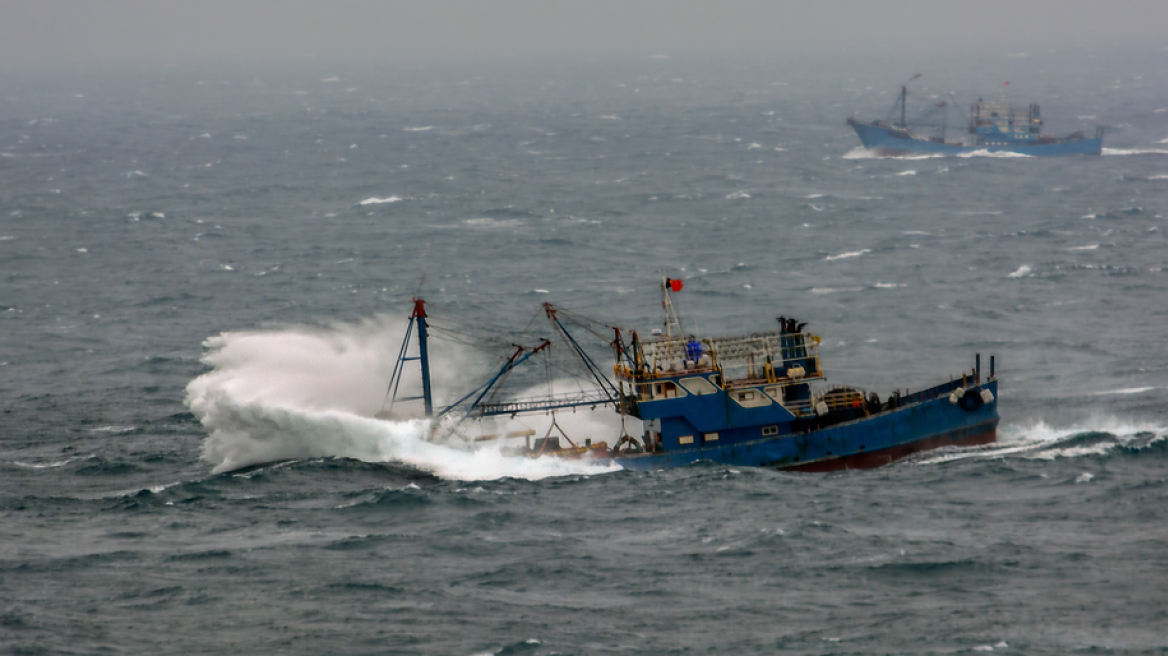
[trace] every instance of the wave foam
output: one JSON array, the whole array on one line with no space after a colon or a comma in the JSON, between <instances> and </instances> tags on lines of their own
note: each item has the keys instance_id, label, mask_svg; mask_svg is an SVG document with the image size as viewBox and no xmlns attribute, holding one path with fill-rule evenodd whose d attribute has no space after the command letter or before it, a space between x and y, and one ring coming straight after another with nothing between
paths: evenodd
<instances>
[{"instance_id":1,"label":"wave foam","mask_svg":"<svg viewBox=\"0 0 1168 656\"><path fill-rule=\"evenodd\" d=\"M844 292L855 292L862 291L863 287L847 287L845 288L811 288L810 293L818 295L823 295Z\"/></svg>"},{"instance_id":2,"label":"wave foam","mask_svg":"<svg viewBox=\"0 0 1168 656\"><path fill-rule=\"evenodd\" d=\"M831 261L855 257L872 252L870 249L863 249L862 251L850 252L832 256L824 257L825 261Z\"/></svg>"},{"instance_id":3,"label":"wave foam","mask_svg":"<svg viewBox=\"0 0 1168 656\"><path fill-rule=\"evenodd\" d=\"M945 157L945 154L935 153L920 153L886 154L876 149L868 149L861 146L854 148L847 153L841 156L841 159L855 160L858 159L896 159L909 160L924 159L940 157Z\"/></svg>"},{"instance_id":4,"label":"wave foam","mask_svg":"<svg viewBox=\"0 0 1168 656\"><path fill-rule=\"evenodd\" d=\"M986 149L980 149L970 152L964 153L960 153L956 156L965 158L978 157L1003 158L1029 158L1033 156L1027 154L1007 151L990 151Z\"/></svg>"},{"instance_id":5,"label":"wave foam","mask_svg":"<svg viewBox=\"0 0 1168 656\"><path fill-rule=\"evenodd\" d=\"M380 198L373 197L360 201L359 205L364 206L375 204L378 204L400 202L403 198L395 196Z\"/></svg>"},{"instance_id":6,"label":"wave foam","mask_svg":"<svg viewBox=\"0 0 1168 656\"><path fill-rule=\"evenodd\" d=\"M1141 149L1119 148L1106 148L1102 148L1102 155L1130 155L1153 154L1168 154L1168 150L1160 149Z\"/></svg>"},{"instance_id":7,"label":"wave foam","mask_svg":"<svg viewBox=\"0 0 1168 656\"><path fill-rule=\"evenodd\" d=\"M970 458L985 459L999 459L1009 457L1033 460L1051 460L1105 455L1116 448L1142 448L1168 438L1168 427L1150 424L1134 423L1114 418L1095 418L1077 426L1055 427L1041 421L1031 424L1000 427L998 442L978 448L940 454L922 459L921 463L930 464Z\"/></svg>"}]
</instances>

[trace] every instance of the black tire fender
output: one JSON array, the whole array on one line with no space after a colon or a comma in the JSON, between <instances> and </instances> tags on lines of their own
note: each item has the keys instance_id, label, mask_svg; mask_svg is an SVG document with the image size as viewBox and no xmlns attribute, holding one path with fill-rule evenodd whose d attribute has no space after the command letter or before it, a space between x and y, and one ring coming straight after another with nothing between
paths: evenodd
<instances>
[{"instance_id":1,"label":"black tire fender","mask_svg":"<svg viewBox=\"0 0 1168 656\"><path fill-rule=\"evenodd\" d=\"M962 409L970 412L978 410L982 406L984 402L981 396L981 390L977 388L966 389L958 403Z\"/></svg>"}]
</instances>

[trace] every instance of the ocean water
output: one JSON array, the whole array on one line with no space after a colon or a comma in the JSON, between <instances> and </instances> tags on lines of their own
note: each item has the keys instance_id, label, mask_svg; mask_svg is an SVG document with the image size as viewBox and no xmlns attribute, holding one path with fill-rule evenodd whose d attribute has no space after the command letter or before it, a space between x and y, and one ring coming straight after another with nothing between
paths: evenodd
<instances>
[{"instance_id":1,"label":"ocean water","mask_svg":"<svg viewBox=\"0 0 1168 656\"><path fill-rule=\"evenodd\" d=\"M1012 100L1040 102L1052 135L1107 126L1103 156L1050 159L1004 156L883 159L861 149L845 118L882 116L916 63L701 62L677 59L537 68L171 72L5 81L0 126L0 649L6 653L733 654L1153 654L1168 651L1168 271L1168 72L1159 53L1033 55L935 62L915 91L924 103L961 92L993 95L1008 74ZM436 395L448 403L480 383L512 348L551 334L537 316L548 301L603 323L646 331L660 324L660 275L685 279L677 300L687 331L716 335L769 329L778 314L810 321L830 380L886 393L931 385L993 354L1001 383L999 443L982 448L931 452L877 470L811 475L709 464L640 474L589 463L517 459L459 438L501 430L548 430L552 417L531 415L429 441L424 421L377 419L414 295L425 297L433 317ZM621 426L608 410L557 415L567 435L612 442ZM515 380L517 389L570 388L566 365L550 360Z\"/></svg>"}]
</instances>

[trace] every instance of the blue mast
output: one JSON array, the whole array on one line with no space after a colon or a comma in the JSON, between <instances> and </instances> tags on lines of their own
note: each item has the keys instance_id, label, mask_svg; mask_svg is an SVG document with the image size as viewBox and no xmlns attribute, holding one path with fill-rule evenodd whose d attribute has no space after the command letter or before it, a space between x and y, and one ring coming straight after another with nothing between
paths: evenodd
<instances>
[{"instance_id":1,"label":"blue mast","mask_svg":"<svg viewBox=\"0 0 1168 656\"><path fill-rule=\"evenodd\" d=\"M400 352L392 374L387 395L391 397L391 408L397 401L418 400L423 400L425 415L428 419L433 416L433 409L428 356L427 327L425 304L423 299L413 298L414 306ZM404 370L404 362L419 361L421 370L422 390L422 397L398 397L398 390ZM418 356L407 356L410 339L416 324L418 335Z\"/></svg>"},{"instance_id":2,"label":"blue mast","mask_svg":"<svg viewBox=\"0 0 1168 656\"><path fill-rule=\"evenodd\" d=\"M427 336L427 324L424 300L415 298L414 302L415 306L410 318L417 321L418 329L419 356L423 389L423 398L426 418L432 417L433 412L431 392L431 386L428 357Z\"/></svg>"}]
</instances>

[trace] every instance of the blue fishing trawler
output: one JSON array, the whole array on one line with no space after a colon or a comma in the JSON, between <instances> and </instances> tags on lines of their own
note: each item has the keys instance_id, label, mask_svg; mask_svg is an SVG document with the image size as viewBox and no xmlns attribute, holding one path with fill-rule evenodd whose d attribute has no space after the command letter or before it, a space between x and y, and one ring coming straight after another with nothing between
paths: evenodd
<instances>
[{"instance_id":1,"label":"blue fishing trawler","mask_svg":"<svg viewBox=\"0 0 1168 656\"><path fill-rule=\"evenodd\" d=\"M1035 103L1024 107L1015 107L1006 102L1003 94L996 103L979 100L970 107L967 139L950 141L945 138L945 122L934 119L950 105L947 101L935 105L911 123L906 120L907 82L902 88L888 119L865 122L850 118L846 121L856 132L865 147L885 156L899 156L917 154L957 155L979 151L1016 153L1033 156L1060 156L1082 154L1100 155L1102 150L1103 127L1096 127L1095 136L1088 138L1080 131L1064 137L1053 137L1042 133L1043 122L1039 106ZM923 133L940 128L941 135L927 135Z\"/></svg>"},{"instance_id":2,"label":"blue fishing trawler","mask_svg":"<svg viewBox=\"0 0 1168 656\"><path fill-rule=\"evenodd\" d=\"M418 299L386 397L391 409L397 401L423 400L426 414L436 421L458 412L464 419L552 412L552 425L541 438L530 430L501 435L478 436L474 439L526 438L512 453L528 457L605 458L627 469L644 470L685 465L701 461L815 472L880 466L916 452L944 447L965 447L995 442L998 419L994 358L990 356L988 374L983 377L980 355L976 356L972 370L937 385L911 392L899 387L885 398L852 386L827 386L819 355L820 338L805 331L805 323L779 316L777 329L744 335L705 337L682 334L671 296L682 288L681 280L665 279L661 287L666 320L650 339L612 326L613 379L601 370L564 324L568 312L546 303L544 309L553 327L596 385L591 393L496 401L497 385L526 360L551 348L553 341L544 338L536 347L518 346L492 378L448 407L435 409L430 396L426 306ZM585 407L612 406L625 418L641 421L639 436L623 431L612 443L590 439L574 441L556 430L555 411ZM422 396L399 396L403 370L413 360L421 363ZM409 355L410 335L417 332L418 355Z\"/></svg>"}]
</instances>

